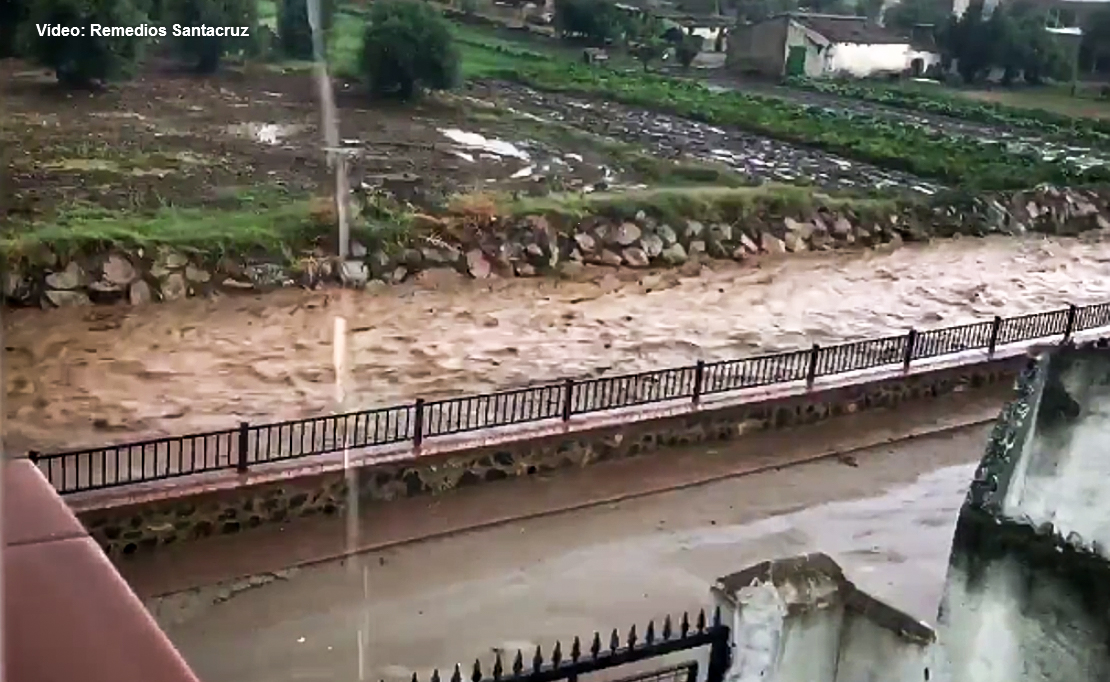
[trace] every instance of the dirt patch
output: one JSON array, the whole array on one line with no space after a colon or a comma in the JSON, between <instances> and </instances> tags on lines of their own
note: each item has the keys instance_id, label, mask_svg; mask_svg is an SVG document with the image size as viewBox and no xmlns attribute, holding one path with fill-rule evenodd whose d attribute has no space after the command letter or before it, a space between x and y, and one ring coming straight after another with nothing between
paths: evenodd
<instances>
[{"instance_id":1,"label":"dirt patch","mask_svg":"<svg viewBox=\"0 0 1110 682\"><path fill-rule=\"evenodd\" d=\"M261 199L330 191L330 176L323 156L316 91L309 75L257 65L204 78L151 68L133 80L93 94L60 91L47 73L10 59L0 63L0 144L12 149L9 218L34 222L81 210L144 212L168 206L234 208ZM471 189L526 190L554 176L569 178L569 187L588 187L601 181L611 186L620 179L651 179L638 168L623 168L612 146L600 145L589 135L567 135L494 107L483 99L482 90L447 95L410 106L371 105L357 83L336 83L342 143L351 153L353 181L374 184L406 172L418 188L420 203L434 203L452 192Z\"/></svg>"},{"instance_id":2,"label":"dirt patch","mask_svg":"<svg viewBox=\"0 0 1110 682\"><path fill-rule=\"evenodd\" d=\"M955 93L973 100L1003 104L1009 106L1049 111L1070 116L1101 119L1110 119L1110 103L1079 97L1071 97L1067 95L1041 91L969 90L954 90Z\"/></svg>"},{"instance_id":3,"label":"dirt patch","mask_svg":"<svg viewBox=\"0 0 1110 682\"><path fill-rule=\"evenodd\" d=\"M622 105L603 99L541 93L515 84L500 82L482 84L482 97L500 102L504 106L590 133L601 138L617 140L643 149L656 157L681 162L698 161L709 164L719 164L755 183L767 182L810 183L821 187L845 189L908 189L931 195L941 188L937 184L899 171L883 169L816 150L733 129L726 129L689 119Z\"/></svg>"}]
</instances>

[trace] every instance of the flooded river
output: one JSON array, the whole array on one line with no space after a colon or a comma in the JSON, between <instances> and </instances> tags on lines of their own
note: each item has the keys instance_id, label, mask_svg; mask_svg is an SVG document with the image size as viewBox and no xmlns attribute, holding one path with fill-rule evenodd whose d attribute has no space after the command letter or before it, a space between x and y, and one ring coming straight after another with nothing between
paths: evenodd
<instances>
[{"instance_id":1,"label":"flooded river","mask_svg":"<svg viewBox=\"0 0 1110 682\"><path fill-rule=\"evenodd\" d=\"M644 370L905 331L909 327L930 328L1062 306L1110 300L1110 246L1064 239L963 239L888 253L818 254L745 266L722 264L689 278L674 273L608 272L589 281L501 280L493 283L434 278L373 293L290 291L134 308L99 308L9 312L5 324L10 449L58 449L232 426L242 419L258 422L318 414L334 409L332 354L333 316L340 312L349 318L352 373L348 409L514 386L544 380Z\"/></svg>"}]
</instances>

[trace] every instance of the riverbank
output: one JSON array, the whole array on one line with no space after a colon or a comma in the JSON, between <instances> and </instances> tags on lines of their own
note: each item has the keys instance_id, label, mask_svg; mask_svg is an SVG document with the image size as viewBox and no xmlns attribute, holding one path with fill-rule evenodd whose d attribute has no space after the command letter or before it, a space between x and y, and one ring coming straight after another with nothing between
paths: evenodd
<instances>
[{"instance_id":1,"label":"riverbank","mask_svg":"<svg viewBox=\"0 0 1110 682\"><path fill-rule=\"evenodd\" d=\"M144 235L110 219L60 241L62 253L48 233L11 238L4 245L10 260L3 293L10 304L58 307L127 301L138 304L233 292L262 291L289 286L315 288L332 283L362 288L401 283L433 270L454 271L476 279L557 275L570 280L585 278L587 266L646 268L684 267L695 273L703 261L714 259L753 262L759 258L811 252L889 247L955 236L1020 235L1032 232L1067 236L1110 229L1110 190L1049 188L974 197L950 194L924 199L875 199L786 186L719 188L654 189L517 198L488 194L458 195L441 215L403 211L402 190L355 194L356 213L387 213L393 222L355 230L349 259L341 262L328 254L323 226L329 224L332 207L322 202L305 210L315 229L300 232L278 220L246 227L255 247L227 240L238 228L208 215L195 231L171 221ZM216 230L225 235L223 241L212 237Z\"/></svg>"}]
</instances>

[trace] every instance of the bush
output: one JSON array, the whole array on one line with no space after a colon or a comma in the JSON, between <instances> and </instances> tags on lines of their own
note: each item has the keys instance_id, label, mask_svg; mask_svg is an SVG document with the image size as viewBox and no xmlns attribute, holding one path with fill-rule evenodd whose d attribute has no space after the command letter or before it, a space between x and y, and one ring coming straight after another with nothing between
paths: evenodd
<instances>
[{"instance_id":1,"label":"bush","mask_svg":"<svg viewBox=\"0 0 1110 682\"><path fill-rule=\"evenodd\" d=\"M27 7L25 0L0 0L0 58L12 57L17 55L17 33L26 17Z\"/></svg>"},{"instance_id":2,"label":"bush","mask_svg":"<svg viewBox=\"0 0 1110 682\"><path fill-rule=\"evenodd\" d=\"M632 47L630 51L633 56L640 62L646 72L649 70L650 63L663 57L665 43L660 40L655 40L649 39Z\"/></svg>"},{"instance_id":3,"label":"bush","mask_svg":"<svg viewBox=\"0 0 1110 682\"><path fill-rule=\"evenodd\" d=\"M42 65L53 70L60 83L69 87L85 87L99 82L128 77L133 73L147 38L91 36L87 28L94 23L110 27L129 27L144 25L146 17L131 0L37 0L31 5L28 19L21 31L25 55ZM51 24L69 27L86 27L85 35L74 37L39 36L35 24Z\"/></svg>"},{"instance_id":4,"label":"bush","mask_svg":"<svg viewBox=\"0 0 1110 682\"><path fill-rule=\"evenodd\" d=\"M257 35L257 6L255 0L165 0L166 23L188 26L208 26L249 27L251 37L173 37L174 52L192 63L198 73L212 73L217 69L223 56L230 54L249 53L254 48Z\"/></svg>"},{"instance_id":5,"label":"bush","mask_svg":"<svg viewBox=\"0 0 1110 682\"><path fill-rule=\"evenodd\" d=\"M684 69L688 69L691 65L693 61L701 51L704 43L704 37L692 34L687 34L675 48L676 58Z\"/></svg>"},{"instance_id":6,"label":"bush","mask_svg":"<svg viewBox=\"0 0 1110 682\"><path fill-rule=\"evenodd\" d=\"M554 0L554 25L560 36L564 38L581 38L596 46L601 46L619 40L626 29L627 21L614 4L605 0Z\"/></svg>"},{"instance_id":7,"label":"bush","mask_svg":"<svg viewBox=\"0 0 1110 682\"><path fill-rule=\"evenodd\" d=\"M289 58L307 60L314 58L312 39L312 33L308 18L307 0L280 0L278 8L278 26L277 31L282 53ZM331 29L334 13L334 0L319 0L324 34Z\"/></svg>"},{"instance_id":8,"label":"bush","mask_svg":"<svg viewBox=\"0 0 1110 682\"><path fill-rule=\"evenodd\" d=\"M418 94L423 88L446 89L453 87L458 83L460 72L460 55L454 43L449 24L438 10L423 0L376 0L371 8L363 40L362 69L374 95L408 99Z\"/></svg>"}]
</instances>

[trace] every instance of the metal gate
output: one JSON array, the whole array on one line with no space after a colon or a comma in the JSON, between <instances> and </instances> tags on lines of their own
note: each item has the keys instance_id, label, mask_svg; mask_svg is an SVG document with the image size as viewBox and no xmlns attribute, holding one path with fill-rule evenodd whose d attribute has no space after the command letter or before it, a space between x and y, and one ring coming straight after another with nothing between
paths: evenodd
<instances>
[{"instance_id":1,"label":"metal gate","mask_svg":"<svg viewBox=\"0 0 1110 682\"><path fill-rule=\"evenodd\" d=\"M577 636L568 649L557 641L547 656L538 645L529 658L520 650L507 664L499 654L488 671L484 671L480 661L476 660L467 675L458 664L449 679L454 682L594 682L597 673L627 666L638 668L637 672L615 678L606 678L604 682L699 682L700 665L696 659L675 664L656 660L657 668L652 665L651 660L705 647L709 650L704 682L722 682L730 661L730 629L721 622L719 609L713 613L712 622L707 622L705 611L700 611L692 624L686 612L676 626L668 615L658 629L653 621L639 634L634 624L623 638L615 628L605 643L598 632L585 646ZM431 674L430 682L442 682L441 673L437 670ZM411 682L420 682L415 673Z\"/></svg>"}]
</instances>

